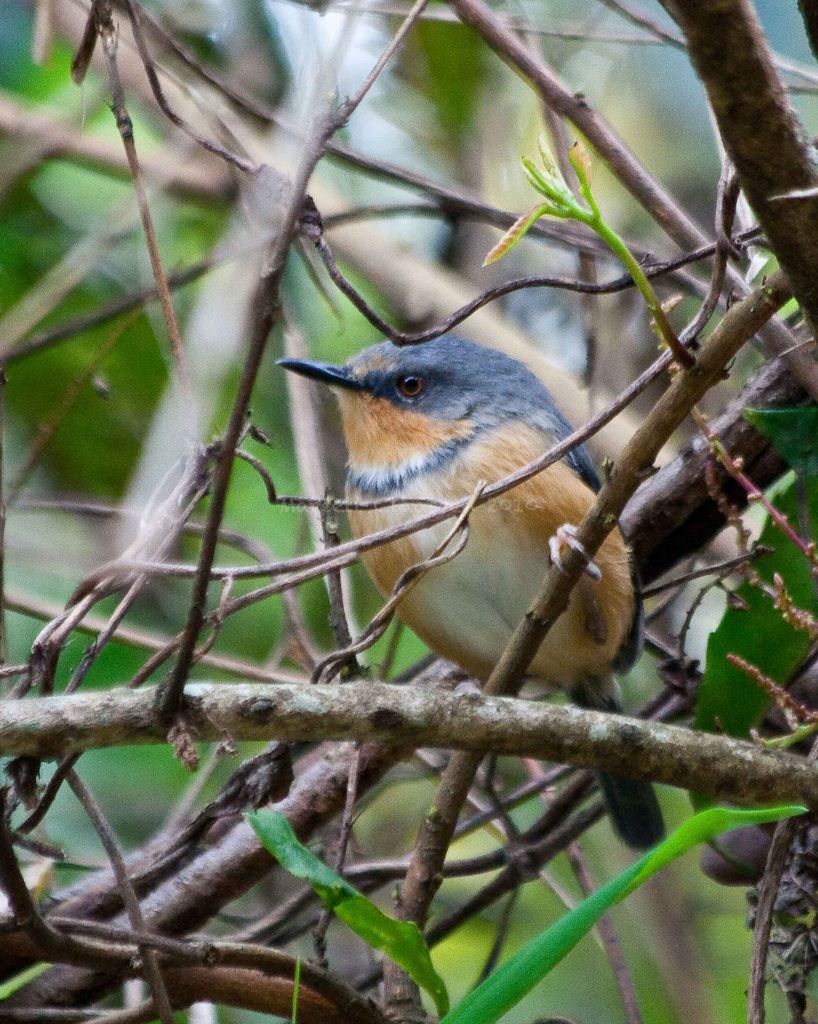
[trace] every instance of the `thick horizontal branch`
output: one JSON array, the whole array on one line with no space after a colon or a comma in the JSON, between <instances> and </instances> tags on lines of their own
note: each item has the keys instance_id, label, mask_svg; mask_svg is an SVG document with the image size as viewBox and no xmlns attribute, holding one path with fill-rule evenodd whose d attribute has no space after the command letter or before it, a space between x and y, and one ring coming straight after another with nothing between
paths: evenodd
<instances>
[{"instance_id":1,"label":"thick horizontal branch","mask_svg":"<svg viewBox=\"0 0 818 1024\"><path fill-rule=\"evenodd\" d=\"M195 684L186 686L185 717L200 739L309 741L350 739L398 745L429 746L531 756L646 778L745 804L798 800L818 809L818 769L799 757L722 736L620 716L510 698L493 698L477 693L458 695L442 690L371 683L332 686ZM4 754L46 757L118 745L166 742L166 731L156 717L154 689L135 692L125 690L9 701L0 704L0 747Z\"/></svg>"}]
</instances>

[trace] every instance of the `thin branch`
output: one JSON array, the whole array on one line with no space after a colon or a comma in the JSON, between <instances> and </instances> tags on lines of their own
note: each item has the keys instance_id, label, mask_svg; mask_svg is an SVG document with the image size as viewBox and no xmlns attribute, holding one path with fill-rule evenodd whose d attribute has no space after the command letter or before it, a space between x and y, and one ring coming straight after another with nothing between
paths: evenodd
<instances>
[{"instance_id":1,"label":"thin branch","mask_svg":"<svg viewBox=\"0 0 818 1024\"><path fill-rule=\"evenodd\" d=\"M117 62L118 32L113 22L111 0L93 0L92 13L105 57L112 97L112 110L122 140L133 182L152 270L170 340L182 392L190 400L192 389L181 336L167 281L159 252L158 244L134 140L133 125L127 110Z\"/></svg>"},{"instance_id":2,"label":"thin branch","mask_svg":"<svg viewBox=\"0 0 818 1024\"><path fill-rule=\"evenodd\" d=\"M41 823L54 801L65 779L75 766L80 756L79 752L62 757L41 793L36 804L25 819L18 827L17 831L24 835L30 832Z\"/></svg>"},{"instance_id":3,"label":"thin branch","mask_svg":"<svg viewBox=\"0 0 818 1024\"><path fill-rule=\"evenodd\" d=\"M346 124L349 118L365 97L398 49L403 41L426 7L428 0L416 0L402 23L389 42L374 66L354 94L341 105L336 115L336 126L339 128Z\"/></svg>"},{"instance_id":4,"label":"thin branch","mask_svg":"<svg viewBox=\"0 0 818 1024\"><path fill-rule=\"evenodd\" d=\"M724 574L730 570L742 568L763 556L771 553L773 549L766 545L757 545L750 550L729 559L693 570L650 587L642 588L641 593L643 597L651 597L676 588L694 580L714 575L724 578Z\"/></svg>"},{"instance_id":5,"label":"thin branch","mask_svg":"<svg viewBox=\"0 0 818 1024\"><path fill-rule=\"evenodd\" d=\"M270 332L280 313L278 292L291 240L300 211L308 179L323 150L314 141L312 149L305 155L290 197L285 208L251 307L251 331L242 374L222 441L214 475L210 507L201 546L187 623L183 634L175 667L162 695L159 712L168 725L178 709L182 691L193 657L198 637L203 625L210 572L215 554L236 450L243 430L252 391Z\"/></svg>"},{"instance_id":6,"label":"thin branch","mask_svg":"<svg viewBox=\"0 0 818 1024\"><path fill-rule=\"evenodd\" d=\"M141 30L141 18L144 14L140 5L130 0L121 0L125 7L129 18L135 43L149 82L150 87L159 108L172 123L205 150L218 156L250 175L256 175L260 169L258 165L244 158L213 141L202 136L172 109L165 96L153 61Z\"/></svg>"},{"instance_id":7,"label":"thin branch","mask_svg":"<svg viewBox=\"0 0 818 1024\"><path fill-rule=\"evenodd\" d=\"M117 840L98 803L73 769L67 773L67 782L90 819L105 850L116 878L118 887L132 927L136 931L145 931L145 922ZM145 970L145 976L151 993L155 1011L164 1024L173 1024L173 1012L155 951L148 946L140 945L140 951Z\"/></svg>"},{"instance_id":8,"label":"thin branch","mask_svg":"<svg viewBox=\"0 0 818 1024\"><path fill-rule=\"evenodd\" d=\"M616 13L625 20L646 32L666 44L681 50L686 50L684 38L675 32L669 31L656 20L633 8L621 0L599 0L603 5Z\"/></svg>"},{"instance_id":9,"label":"thin branch","mask_svg":"<svg viewBox=\"0 0 818 1024\"><path fill-rule=\"evenodd\" d=\"M107 947L97 943L68 937L56 930L42 917L31 896L13 850L13 842L7 819L7 788L0 790L0 884L8 900L13 922L25 932L37 950L37 959L52 956L57 959L79 956L98 964L106 959L106 952L113 956L122 954L122 947Z\"/></svg>"},{"instance_id":10,"label":"thin branch","mask_svg":"<svg viewBox=\"0 0 818 1024\"><path fill-rule=\"evenodd\" d=\"M174 1005L182 1007L202 998L277 1015L289 1012L292 1001L294 958L260 945L213 940L205 938L186 941L108 923L84 921L68 917L54 917L67 936L91 935L117 950L117 960L108 965L132 977L139 968L123 959L123 951L136 958L139 946L155 950L171 966L162 966ZM301 970L303 1002L299 1001L299 1019L305 1024L344 1024L383 1024L382 1016L369 1000L364 999L342 982L305 962ZM114 1011L101 1019L120 1022L141 1019L141 1005L133 1017ZM22 1016L8 1018L25 1020L25 1007L19 1007ZM146 1021L155 1019L155 1012L144 1017Z\"/></svg>"},{"instance_id":11,"label":"thin branch","mask_svg":"<svg viewBox=\"0 0 818 1024\"><path fill-rule=\"evenodd\" d=\"M729 256L737 253L730 234L739 194L738 181L727 160L722 167L717 193L716 212L716 226L717 242L708 292L694 319L686 326L680 337L683 343L688 344L696 340L700 332L707 324L718 306L724 285Z\"/></svg>"},{"instance_id":12,"label":"thin branch","mask_svg":"<svg viewBox=\"0 0 818 1024\"><path fill-rule=\"evenodd\" d=\"M336 846L334 868L339 874L343 874L353 827L355 807L358 797L361 762L361 743L355 743L350 754L350 761L347 790ZM319 964L326 965L326 934L334 912L328 908L324 908L312 931L315 958Z\"/></svg>"},{"instance_id":13,"label":"thin branch","mask_svg":"<svg viewBox=\"0 0 818 1024\"><path fill-rule=\"evenodd\" d=\"M758 887L758 902L755 909L751 966L748 994L748 1024L764 1024L765 1016L764 996L768 947L773 924L773 911L780 881L788 859L793 838L800 825L799 819L790 819L778 823L769 850L763 877Z\"/></svg>"},{"instance_id":14,"label":"thin branch","mask_svg":"<svg viewBox=\"0 0 818 1024\"><path fill-rule=\"evenodd\" d=\"M628 274L600 283L555 276L535 276L513 280L487 289L435 325L418 332L404 332L394 327L379 314L339 268L322 230L321 219L316 210L313 215L302 220L302 229L313 242L331 279L356 308L384 335L398 345L418 344L434 339L456 327L486 305L518 290L529 288L553 288L586 295L611 294L634 287L633 278ZM644 267L645 276L651 279L665 275L690 262L710 256L718 251L718 244L714 243L699 247L692 253L678 259ZM714 301L708 296L708 304Z\"/></svg>"},{"instance_id":15,"label":"thin branch","mask_svg":"<svg viewBox=\"0 0 818 1024\"><path fill-rule=\"evenodd\" d=\"M331 661L345 678L355 678L361 676L361 667L356 657L357 651L352 651L352 637L345 607L341 570L326 574L325 581L329 603L329 619L335 640L336 652ZM322 539L325 549L332 550L340 544L339 527L332 505L328 503L321 507L320 514ZM316 664L311 678L314 683L320 678L327 664L326 659Z\"/></svg>"},{"instance_id":16,"label":"thin branch","mask_svg":"<svg viewBox=\"0 0 818 1024\"><path fill-rule=\"evenodd\" d=\"M643 1018L640 1010L635 988L615 925L610 915L606 914L601 917L596 926L599 937L617 983L624 1008L627 1024L643 1024ZM598 887L591 873L584 855L578 843L573 843L567 849L567 857L585 898L590 896Z\"/></svg>"}]
</instances>

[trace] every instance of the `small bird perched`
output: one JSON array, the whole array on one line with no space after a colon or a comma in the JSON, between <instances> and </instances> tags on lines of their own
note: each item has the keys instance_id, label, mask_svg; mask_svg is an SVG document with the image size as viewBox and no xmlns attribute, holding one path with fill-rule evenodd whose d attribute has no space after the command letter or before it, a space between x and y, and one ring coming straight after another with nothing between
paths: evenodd
<instances>
[{"instance_id":1,"label":"small bird perched","mask_svg":"<svg viewBox=\"0 0 818 1024\"><path fill-rule=\"evenodd\" d=\"M349 458L346 496L355 501L391 498L423 498L448 503L470 496L481 480L491 484L535 460L572 432L543 383L521 363L497 351L448 334L424 345L398 348L387 341L370 347L342 367L298 359L280 359L282 367L331 386L339 399ZM550 562L558 562L561 545L577 546L572 528L586 516L600 483L586 449L578 446L565 458L505 494L475 508L470 514L468 543L457 557L428 571L400 600L397 614L434 650L485 682L527 610ZM643 639L642 609L627 545L618 529L608 536L573 592L568 608L552 626L528 669L529 678L548 687L563 687L580 706L616 712L620 708L614 673L628 671L640 653ZM600 774L600 783L617 831L629 845L645 849L664 835L661 814L651 784ZM380 591L387 596L405 569L429 558L450 528L445 522L362 554L365 564ZM358 536L397 525L416 513L401 504L348 513L353 533Z\"/></svg>"}]
</instances>

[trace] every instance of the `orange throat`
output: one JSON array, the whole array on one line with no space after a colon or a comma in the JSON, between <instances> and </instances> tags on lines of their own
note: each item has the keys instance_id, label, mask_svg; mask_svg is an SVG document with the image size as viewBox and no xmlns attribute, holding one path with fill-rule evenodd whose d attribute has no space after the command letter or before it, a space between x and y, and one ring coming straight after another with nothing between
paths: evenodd
<instances>
[{"instance_id":1,"label":"orange throat","mask_svg":"<svg viewBox=\"0 0 818 1024\"><path fill-rule=\"evenodd\" d=\"M343 424L349 453L350 489L365 495L382 496L401 492L410 481L441 468L468 444L474 432L470 424L458 421L447 421L428 417L410 410L401 409L385 399L359 392L339 395Z\"/></svg>"}]
</instances>

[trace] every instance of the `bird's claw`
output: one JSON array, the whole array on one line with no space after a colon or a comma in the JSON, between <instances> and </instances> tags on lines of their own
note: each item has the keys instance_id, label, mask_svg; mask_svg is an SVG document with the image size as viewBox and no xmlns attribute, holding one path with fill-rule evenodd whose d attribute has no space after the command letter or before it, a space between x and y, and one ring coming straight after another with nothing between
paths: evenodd
<instances>
[{"instance_id":1,"label":"bird's claw","mask_svg":"<svg viewBox=\"0 0 818 1024\"><path fill-rule=\"evenodd\" d=\"M561 572L566 573L561 556L561 549L566 546L578 553L586 561L585 572L595 580L601 580L602 572L598 565L591 559L581 542L577 538L577 528L568 522L558 527L555 533L549 540L549 549L552 562Z\"/></svg>"}]
</instances>

